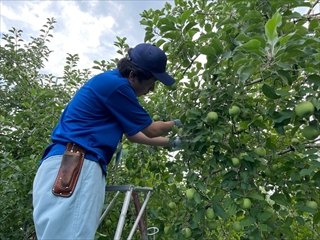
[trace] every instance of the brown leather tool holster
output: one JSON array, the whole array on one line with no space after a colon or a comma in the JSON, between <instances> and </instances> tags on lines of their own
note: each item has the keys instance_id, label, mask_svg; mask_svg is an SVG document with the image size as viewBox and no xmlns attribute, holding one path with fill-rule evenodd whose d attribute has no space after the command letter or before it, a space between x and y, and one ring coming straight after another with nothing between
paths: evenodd
<instances>
[{"instance_id":1,"label":"brown leather tool holster","mask_svg":"<svg viewBox=\"0 0 320 240\"><path fill-rule=\"evenodd\" d=\"M68 143L65 151L62 158L61 165L52 189L52 193L57 196L66 197L70 197L73 193L75 189L82 167L84 161L85 153L85 149L73 143Z\"/></svg>"}]
</instances>

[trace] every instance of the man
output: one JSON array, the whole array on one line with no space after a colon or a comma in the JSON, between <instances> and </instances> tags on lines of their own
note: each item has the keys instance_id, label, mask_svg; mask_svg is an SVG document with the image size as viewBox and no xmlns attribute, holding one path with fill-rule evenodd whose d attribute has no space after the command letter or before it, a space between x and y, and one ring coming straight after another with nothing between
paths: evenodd
<instances>
[{"instance_id":1,"label":"man","mask_svg":"<svg viewBox=\"0 0 320 240\"><path fill-rule=\"evenodd\" d=\"M40 162L41 164L37 172L33 186L34 221L38 239L93 239L97 228L104 201L106 169L123 134L132 142L156 146L175 147L181 143L177 138L172 144L167 137L161 137L167 134L175 124L180 128L182 123L178 120L163 122L153 122L149 115L140 105L137 98L153 91L157 80L169 86L176 81L166 73L167 58L164 52L154 45L143 43L128 51L129 57L121 59L118 63L116 69L102 73L92 78L80 88L63 112L59 122L51 134L52 144L47 147Z\"/></svg>"}]
</instances>

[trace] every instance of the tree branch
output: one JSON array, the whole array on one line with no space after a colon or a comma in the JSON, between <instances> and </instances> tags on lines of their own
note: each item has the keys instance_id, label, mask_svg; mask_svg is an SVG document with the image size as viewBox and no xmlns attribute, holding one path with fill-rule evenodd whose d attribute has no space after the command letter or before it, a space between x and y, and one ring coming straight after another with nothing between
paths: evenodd
<instances>
[{"instance_id":1,"label":"tree branch","mask_svg":"<svg viewBox=\"0 0 320 240\"><path fill-rule=\"evenodd\" d=\"M320 16L320 13L316 13L314 14L308 15L308 19L318 16Z\"/></svg>"},{"instance_id":2,"label":"tree branch","mask_svg":"<svg viewBox=\"0 0 320 240\"><path fill-rule=\"evenodd\" d=\"M252 82L245 84L245 86L248 86L253 85L257 83L261 82L265 79L261 78L258 78L260 79L253 80Z\"/></svg>"},{"instance_id":3,"label":"tree branch","mask_svg":"<svg viewBox=\"0 0 320 240\"><path fill-rule=\"evenodd\" d=\"M319 138L311 141L305 142L310 144L309 145L305 145L305 148L310 148L308 149L315 148L320 148L320 143L318 144L311 145L310 143L313 143L318 141L320 140ZM296 151L296 148L292 145L290 145L290 148L277 152L275 153L278 155L282 155L289 152ZM265 157L269 158L267 157L272 157L272 154L270 154Z\"/></svg>"},{"instance_id":4,"label":"tree branch","mask_svg":"<svg viewBox=\"0 0 320 240\"><path fill-rule=\"evenodd\" d=\"M190 63L183 72L183 76L185 74L187 70L191 67L194 62L200 55L199 53L197 56L196 56L192 59L191 59Z\"/></svg>"},{"instance_id":5,"label":"tree branch","mask_svg":"<svg viewBox=\"0 0 320 240\"><path fill-rule=\"evenodd\" d=\"M315 7L320 1L320 0L318 0L314 2L312 6L308 11L307 13L307 17L309 17L312 11Z\"/></svg>"}]
</instances>

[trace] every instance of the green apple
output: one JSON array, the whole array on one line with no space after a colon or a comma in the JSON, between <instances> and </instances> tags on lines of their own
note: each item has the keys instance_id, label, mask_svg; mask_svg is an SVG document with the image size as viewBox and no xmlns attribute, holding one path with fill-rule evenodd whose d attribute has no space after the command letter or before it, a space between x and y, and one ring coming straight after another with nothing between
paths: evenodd
<instances>
[{"instance_id":1,"label":"green apple","mask_svg":"<svg viewBox=\"0 0 320 240\"><path fill-rule=\"evenodd\" d=\"M260 157L264 157L266 155L266 151L263 147L259 147L255 149L254 152Z\"/></svg>"},{"instance_id":2,"label":"green apple","mask_svg":"<svg viewBox=\"0 0 320 240\"><path fill-rule=\"evenodd\" d=\"M236 167L240 166L240 160L237 158L232 158L232 162L234 167Z\"/></svg>"},{"instance_id":3,"label":"green apple","mask_svg":"<svg viewBox=\"0 0 320 240\"><path fill-rule=\"evenodd\" d=\"M291 144L295 144L299 143L299 140L296 138L292 138L291 140Z\"/></svg>"},{"instance_id":4,"label":"green apple","mask_svg":"<svg viewBox=\"0 0 320 240\"><path fill-rule=\"evenodd\" d=\"M208 224L209 229L214 230L216 230L218 226L217 222L215 221L210 221Z\"/></svg>"},{"instance_id":5,"label":"green apple","mask_svg":"<svg viewBox=\"0 0 320 240\"><path fill-rule=\"evenodd\" d=\"M154 115L153 117L153 121L159 121L160 120L160 116L158 115Z\"/></svg>"},{"instance_id":6,"label":"green apple","mask_svg":"<svg viewBox=\"0 0 320 240\"><path fill-rule=\"evenodd\" d=\"M318 207L317 202L313 201L308 201L306 202L306 206L307 206L311 208L316 210Z\"/></svg>"},{"instance_id":7,"label":"green apple","mask_svg":"<svg viewBox=\"0 0 320 240\"><path fill-rule=\"evenodd\" d=\"M314 113L315 109L314 105L310 102L309 101L305 101L303 102L302 102L296 105L295 109L295 113L300 117L308 117L312 115Z\"/></svg>"},{"instance_id":8,"label":"green apple","mask_svg":"<svg viewBox=\"0 0 320 240\"><path fill-rule=\"evenodd\" d=\"M112 225L112 223L110 219L107 219L105 222L106 226L108 227Z\"/></svg>"},{"instance_id":9,"label":"green apple","mask_svg":"<svg viewBox=\"0 0 320 240\"><path fill-rule=\"evenodd\" d=\"M229 115L233 116L237 116L240 112L240 108L237 106L231 106L233 107L229 108Z\"/></svg>"},{"instance_id":10,"label":"green apple","mask_svg":"<svg viewBox=\"0 0 320 240\"><path fill-rule=\"evenodd\" d=\"M248 155L247 153L240 153L239 155L239 159L242 160L243 160L245 156L249 156Z\"/></svg>"},{"instance_id":11,"label":"green apple","mask_svg":"<svg viewBox=\"0 0 320 240\"><path fill-rule=\"evenodd\" d=\"M218 115L217 113L212 111L213 112L209 112L207 115L206 119L207 123L213 123L217 121L218 119Z\"/></svg>"},{"instance_id":12,"label":"green apple","mask_svg":"<svg viewBox=\"0 0 320 240\"><path fill-rule=\"evenodd\" d=\"M313 140L316 139L319 135L319 130L311 126L307 126L303 128L301 132L302 136L309 140Z\"/></svg>"},{"instance_id":13,"label":"green apple","mask_svg":"<svg viewBox=\"0 0 320 240\"><path fill-rule=\"evenodd\" d=\"M256 115L255 117L257 121L258 119L261 123L263 120L263 116L261 115Z\"/></svg>"},{"instance_id":14,"label":"green apple","mask_svg":"<svg viewBox=\"0 0 320 240\"><path fill-rule=\"evenodd\" d=\"M265 175L269 177L272 176L272 173L270 169L269 168L264 171Z\"/></svg>"},{"instance_id":15,"label":"green apple","mask_svg":"<svg viewBox=\"0 0 320 240\"><path fill-rule=\"evenodd\" d=\"M172 202L171 201L168 205L170 209L175 209L176 207L176 203Z\"/></svg>"},{"instance_id":16,"label":"green apple","mask_svg":"<svg viewBox=\"0 0 320 240\"><path fill-rule=\"evenodd\" d=\"M187 198L191 200L191 198L192 200L195 192L195 189L193 188L191 188L187 190L186 193Z\"/></svg>"},{"instance_id":17,"label":"green apple","mask_svg":"<svg viewBox=\"0 0 320 240\"><path fill-rule=\"evenodd\" d=\"M166 226L165 228L164 226L164 232L165 234L169 234L170 230L170 227Z\"/></svg>"},{"instance_id":18,"label":"green apple","mask_svg":"<svg viewBox=\"0 0 320 240\"><path fill-rule=\"evenodd\" d=\"M208 219L214 219L215 215L214 210L212 208L208 208L206 211L206 215Z\"/></svg>"},{"instance_id":19,"label":"green apple","mask_svg":"<svg viewBox=\"0 0 320 240\"><path fill-rule=\"evenodd\" d=\"M242 230L242 228L240 224L241 223L237 221L233 223L233 229L237 232L238 232Z\"/></svg>"},{"instance_id":20,"label":"green apple","mask_svg":"<svg viewBox=\"0 0 320 240\"><path fill-rule=\"evenodd\" d=\"M251 205L251 200L249 198L245 198L243 199L242 208L246 209L250 208L252 204Z\"/></svg>"},{"instance_id":21,"label":"green apple","mask_svg":"<svg viewBox=\"0 0 320 240\"><path fill-rule=\"evenodd\" d=\"M274 172L278 170L279 166L276 164L272 164L271 167L271 171Z\"/></svg>"},{"instance_id":22,"label":"green apple","mask_svg":"<svg viewBox=\"0 0 320 240\"><path fill-rule=\"evenodd\" d=\"M180 136L182 136L183 132L184 134L184 129L183 128L179 128L177 134Z\"/></svg>"},{"instance_id":23,"label":"green apple","mask_svg":"<svg viewBox=\"0 0 320 240\"><path fill-rule=\"evenodd\" d=\"M192 233L190 229L191 228L184 228L182 231L183 237L185 238L189 238L190 237Z\"/></svg>"},{"instance_id":24,"label":"green apple","mask_svg":"<svg viewBox=\"0 0 320 240\"><path fill-rule=\"evenodd\" d=\"M266 212L274 213L274 211L272 207L271 206L267 206L265 209Z\"/></svg>"},{"instance_id":25,"label":"green apple","mask_svg":"<svg viewBox=\"0 0 320 240\"><path fill-rule=\"evenodd\" d=\"M175 83L167 88L169 88L169 89L174 91L175 90L177 89L177 83Z\"/></svg>"}]
</instances>

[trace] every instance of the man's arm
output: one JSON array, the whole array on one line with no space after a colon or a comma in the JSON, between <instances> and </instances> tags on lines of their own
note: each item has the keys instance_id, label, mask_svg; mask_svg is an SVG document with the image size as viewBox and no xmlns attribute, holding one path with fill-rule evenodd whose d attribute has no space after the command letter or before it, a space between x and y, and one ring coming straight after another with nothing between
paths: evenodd
<instances>
[{"instance_id":1,"label":"man's arm","mask_svg":"<svg viewBox=\"0 0 320 240\"><path fill-rule=\"evenodd\" d=\"M154 122L144 129L142 131L147 137L152 138L162 136L167 134L171 131L173 126L176 125L180 128L182 125L180 120L176 119L176 120L164 122L162 121L158 121Z\"/></svg>"},{"instance_id":2,"label":"man's arm","mask_svg":"<svg viewBox=\"0 0 320 240\"><path fill-rule=\"evenodd\" d=\"M172 147L173 145L174 144L169 142L169 138L163 137L155 137L151 138L147 136L142 132L140 132L132 136L130 136L126 135L127 139L131 142L148 145L155 146Z\"/></svg>"}]
</instances>

